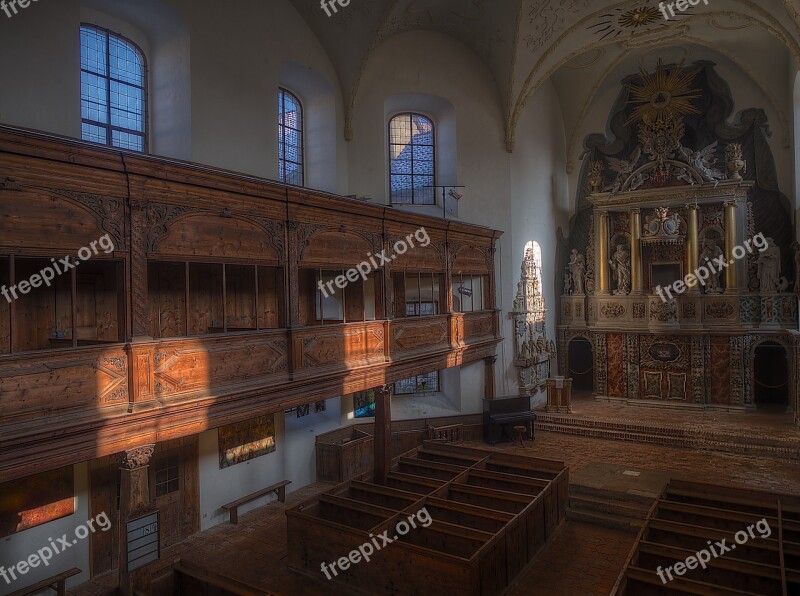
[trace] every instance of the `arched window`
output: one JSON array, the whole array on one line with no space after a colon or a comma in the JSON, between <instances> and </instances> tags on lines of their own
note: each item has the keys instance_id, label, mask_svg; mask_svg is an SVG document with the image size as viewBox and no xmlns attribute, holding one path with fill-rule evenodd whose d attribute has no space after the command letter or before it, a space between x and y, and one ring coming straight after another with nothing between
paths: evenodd
<instances>
[{"instance_id":1,"label":"arched window","mask_svg":"<svg viewBox=\"0 0 800 596\"><path fill-rule=\"evenodd\" d=\"M432 187L435 183L435 134L433 122L425 116L412 113L403 113L395 116L390 120L389 127L390 171L390 192L391 202L395 204L416 204L431 205L435 204L435 195Z\"/></svg>"},{"instance_id":2,"label":"arched window","mask_svg":"<svg viewBox=\"0 0 800 596\"><path fill-rule=\"evenodd\" d=\"M298 98L290 92L281 88L278 93L278 138L279 160L279 180L284 183L300 186L304 186L304 157L303 134L303 111L302 106Z\"/></svg>"},{"instance_id":3,"label":"arched window","mask_svg":"<svg viewBox=\"0 0 800 596\"><path fill-rule=\"evenodd\" d=\"M82 119L81 136L83 140L126 149L143 152L146 147L146 72L144 55L135 44L104 29L83 24L80 29L81 45L81 115Z\"/></svg>"}]
</instances>

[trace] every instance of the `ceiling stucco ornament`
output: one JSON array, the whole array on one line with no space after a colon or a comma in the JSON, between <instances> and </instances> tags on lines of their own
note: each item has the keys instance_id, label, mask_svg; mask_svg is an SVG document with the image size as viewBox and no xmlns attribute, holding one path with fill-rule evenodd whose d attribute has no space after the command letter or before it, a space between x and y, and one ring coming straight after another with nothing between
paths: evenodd
<instances>
[{"instance_id":1,"label":"ceiling stucco ornament","mask_svg":"<svg viewBox=\"0 0 800 596\"><path fill-rule=\"evenodd\" d=\"M752 23L737 15L733 16L717 17L708 18L709 25L721 31L736 31L752 27Z\"/></svg>"},{"instance_id":2,"label":"ceiling stucco ornament","mask_svg":"<svg viewBox=\"0 0 800 596\"><path fill-rule=\"evenodd\" d=\"M618 6L598 16L596 20L585 29L603 40L614 40L626 33L650 30L663 30L670 26L664 19L660 11L656 6L644 4L631 8L627 6ZM682 13L682 17L688 16Z\"/></svg>"},{"instance_id":3,"label":"ceiling stucco ornament","mask_svg":"<svg viewBox=\"0 0 800 596\"><path fill-rule=\"evenodd\" d=\"M587 68L595 64L605 53L605 49L601 48L597 48L577 58L564 65L565 68L574 69L582 69Z\"/></svg>"}]
</instances>

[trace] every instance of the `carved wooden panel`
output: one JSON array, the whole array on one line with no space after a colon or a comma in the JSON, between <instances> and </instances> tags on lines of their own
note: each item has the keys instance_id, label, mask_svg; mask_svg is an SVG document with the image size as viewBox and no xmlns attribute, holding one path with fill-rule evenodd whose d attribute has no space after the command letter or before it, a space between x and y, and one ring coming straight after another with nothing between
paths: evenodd
<instances>
[{"instance_id":1,"label":"carved wooden panel","mask_svg":"<svg viewBox=\"0 0 800 596\"><path fill-rule=\"evenodd\" d=\"M730 404L730 384L731 380L730 349L730 342L728 336L711 336L710 341L711 352L710 359L711 377L710 400L711 404L726 405Z\"/></svg>"},{"instance_id":2,"label":"carved wooden panel","mask_svg":"<svg viewBox=\"0 0 800 596\"><path fill-rule=\"evenodd\" d=\"M608 381L608 395L611 397L626 397L626 378L624 373L625 367L625 336L621 334L609 334L607 338Z\"/></svg>"},{"instance_id":3,"label":"carved wooden panel","mask_svg":"<svg viewBox=\"0 0 800 596\"><path fill-rule=\"evenodd\" d=\"M151 221L152 225L161 226L150 230L148 245L148 251L168 255L192 257L238 258L277 263L281 262L281 256L275 248L275 242L265 229L255 224L236 217L225 217L209 214L189 214L179 218L179 214L158 223ZM282 235L282 228L278 231Z\"/></svg>"},{"instance_id":4,"label":"carved wooden panel","mask_svg":"<svg viewBox=\"0 0 800 596\"><path fill-rule=\"evenodd\" d=\"M88 246L108 233L101 225L103 218L91 208L76 198L27 191L15 192L0 189L0 211L3 215L0 219L0 246L17 249L34 245L39 248L63 250L72 253L83 247ZM115 213L113 222L109 226L117 226L117 230L121 232L123 211L121 200L109 199L107 207L104 200L94 197L92 203L99 210L107 209ZM124 250L124 235L110 235L117 250Z\"/></svg>"},{"instance_id":5,"label":"carved wooden panel","mask_svg":"<svg viewBox=\"0 0 800 596\"><path fill-rule=\"evenodd\" d=\"M466 246L458 249L453 262L452 272L455 274L488 274L493 261L494 255L489 248L481 249L470 246Z\"/></svg>"},{"instance_id":6,"label":"carved wooden panel","mask_svg":"<svg viewBox=\"0 0 800 596\"><path fill-rule=\"evenodd\" d=\"M465 343L474 343L478 341L494 337L494 325L495 313L465 313L463 321L464 328L463 335Z\"/></svg>"},{"instance_id":7,"label":"carved wooden panel","mask_svg":"<svg viewBox=\"0 0 800 596\"><path fill-rule=\"evenodd\" d=\"M320 369L328 371L341 369L345 370L355 366L384 361L384 324L379 323L356 323L344 325L327 326L298 330L293 336L296 348L301 353L295 373L308 373L319 374Z\"/></svg>"},{"instance_id":8,"label":"carved wooden panel","mask_svg":"<svg viewBox=\"0 0 800 596\"><path fill-rule=\"evenodd\" d=\"M211 391L218 391L225 387L257 383L275 382L288 376L287 357L288 342L285 331L272 331L262 333L214 338L190 339L163 342L153 345L153 396L160 398L199 391L206 395Z\"/></svg>"},{"instance_id":9,"label":"carved wooden panel","mask_svg":"<svg viewBox=\"0 0 800 596\"><path fill-rule=\"evenodd\" d=\"M416 353L442 349L446 350L449 345L449 327L447 317L424 317L412 319L397 320L393 322L393 343L392 356L410 356Z\"/></svg>"},{"instance_id":10,"label":"carved wooden panel","mask_svg":"<svg viewBox=\"0 0 800 596\"><path fill-rule=\"evenodd\" d=\"M376 250L369 238L354 232L329 230L317 232L310 236L308 243L304 250L302 248L303 242L301 237L301 250L300 259L304 267L330 267L334 268L347 267L353 267L362 262L369 262L369 258Z\"/></svg>"},{"instance_id":11,"label":"carved wooden panel","mask_svg":"<svg viewBox=\"0 0 800 596\"><path fill-rule=\"evenodd\" d=\"M45 364L41 354L8 357L0 361L0 419L4 423L44 416L53 416L67 411L81 409L95 409L127 402L128 396L128 359L122 347L87 348L65 353L49 354Z\"/></svg>"}]
</instances>

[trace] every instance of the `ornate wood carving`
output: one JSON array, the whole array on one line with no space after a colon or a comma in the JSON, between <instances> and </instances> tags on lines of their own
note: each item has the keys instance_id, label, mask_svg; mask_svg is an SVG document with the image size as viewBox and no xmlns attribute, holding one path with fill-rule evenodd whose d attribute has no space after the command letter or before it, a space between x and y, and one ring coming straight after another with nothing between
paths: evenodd
<instances>
[{"instance_id":1,"label":"ornate wood carving","mask_svg":"<svg viewBox=\"0 0 800 596\"><path fill-rule=\"evenodd\" d=\"M148 466L152 458L155 448L155 444L151 444L127 450L119 455L119 461L120 467L127 470L133 470Z\"/></svg>"},{"instance_id":2,"label":"ornate wood carving","mask_svg":"<svg viewBox=\"0 0 800 596\"><path fill-rule=\"evenodd\" d=\"M125 209L123 200L115 198L107 198L85 193L63 190L56 190L48 189L48 192L66 197L81 203L95 214L99 226L110 235L113 240L115 251L125 251L127 245L124 231Z\"/></svg>"},{"instance_id":3,"label":"ornate wood carving","mask_svg":"<svg viewBox=\"0 0 800 596\"><path fill-rule=\"evenodd\" d=\"M197 213L201 210L192 207L158 204L148 204L146 208L146 220L148 228L146 248L147 252L156 252L158 242L168 234L170 225L178 218L189 213Z\"/></svg>"}]
</instances>

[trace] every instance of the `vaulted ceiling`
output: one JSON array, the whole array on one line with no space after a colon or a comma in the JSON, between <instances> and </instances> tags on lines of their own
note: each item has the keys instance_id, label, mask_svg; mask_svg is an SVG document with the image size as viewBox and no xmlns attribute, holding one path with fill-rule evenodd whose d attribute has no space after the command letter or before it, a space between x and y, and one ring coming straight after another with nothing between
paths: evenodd
<instances>
[{"instance_id":1,"label":"vaulted ceiling","mask_svg":"<svg viewBox=\"0 0 800 596\"><path fill-rule=\"evenodd\" d=\"M357 106L360 80L374 50L387 38L411 30L433 30L454 38L468 46L488 65L496 81L506 119L506 143L509 151L513 150L517 123L528 100L544 81L552 77L563 100L572 98L575 114L565 114L565 119L579 120L587 102L595 96L618 65L635 53L639 66L653 68L640 57L652 48L676 48L701 47L731 60L778 99L790 90L789 66L792 56L800 64L800 0L700 0L699 4L665 21L656 0L614 2L606 0L354 0L328 18L317 0L290 0L308 23L326 49L340 77L346 109L346 136L351 136L352 115ZM569 130L576 122L566 122Z\"/></svg>"}]
</instances>

